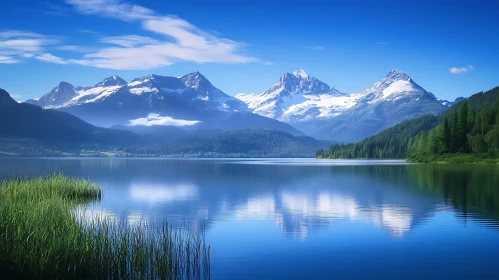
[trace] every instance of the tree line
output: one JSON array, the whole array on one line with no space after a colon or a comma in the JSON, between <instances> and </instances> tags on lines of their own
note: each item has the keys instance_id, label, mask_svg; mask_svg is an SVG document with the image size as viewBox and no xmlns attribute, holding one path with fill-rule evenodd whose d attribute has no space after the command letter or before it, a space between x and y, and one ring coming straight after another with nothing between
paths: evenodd
<instances>
[{"instance_id":1,"label":"tree line","mask_svg":"<svg viewBox=\"0 0 499 280\"><path fill-rule=\"evenodd\" d=\"M329 150L318 150L316 156L319 158L329 158L333 159L348 158L384 159L389 158L406 158L408 155L408 144L410 139L421 131L428 131L433 128L438 124L438 117L431 115L408 121L405 121L374 136L369 137L362 141L350 144L336 144L331 146Z\"/></svg>"},{"instance_id":2,"label":"tree line","mask_svg":"<svg viewBox=\"0 0 499 280\"><path fill-rule=\"evenodd\" d=\"M471 104L465 101L461 106L445 116L438 126L429 132L420 133L415 137L410 139L408 145L409 150L408 155L432 155L450 153L499 154L499 101L494 102L492 106L482 105L480 109L475 110Z\"/></svg>"},{"instance_id":3,"label":"tree line","mask_svg":"<svg viewBox=\"0 0 499 280\"><path fill-rule=\"evenodd\" d=\"M333 159L344 158L389 159L398 159L414 157L421 159L431 156L459 154L467 154L495 156L499 154L499 86L489 91L476 94L452 107L440 116L426 116L403 122L376 135L359 142L350 144L336 144L325 150L321 149L316 152L317 158L329 158Z\"/></svg>"}]
</instances>

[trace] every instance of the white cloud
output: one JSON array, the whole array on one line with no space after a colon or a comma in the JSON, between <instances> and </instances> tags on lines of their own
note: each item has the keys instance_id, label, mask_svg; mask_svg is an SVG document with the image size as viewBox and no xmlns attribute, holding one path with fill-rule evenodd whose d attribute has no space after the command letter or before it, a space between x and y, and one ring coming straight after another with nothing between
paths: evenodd
<instances>
[{"instance_id":1,"label":"white cloud","mask_svg":"<svg viewBox=\"0 0 499 280\"><path fill-rule=\"evenodd\" d=\"M44 54L37 56L36 59L37 59L44 62L59 64L64 64L62 65L68 64L68 62L61 58L48 53L44 53Z\"/></svg>"},{"instance_id":2,"label":"white cloud","mask_svg":"<svg viewBox=\"0 0 499 280\"><path fill-rule=\"evenodd\" d=\"M453 67L449 69L450 73L454 74L458 74L467 73L467 72L475 70L475 67L473 65L469 65L469 66L461 68Z\"/></svg>"},{"instance_id":3,"label":"white cloud","mask_svg":"<svg viewBox=\"0 0 499 280\"><path fill-rule=\"evenodd\" d=\"M245 44L222 38L202 30L188 22L182 19L172 16L164 16L144 7L126 3L116 0L66 0L67 3L73 5L80 13L94 15L126 21L139 23L143 29L161 36L162 40L136 35L128 35L103 38L100 42L113 45L104 47L98 51L84 55L82 59L73 59L69 61L78 64L103 68L123 70L128 69L150 69L173 64L180 61L186 61L200 63L245 63L259 61L240 52Z\"/></svg>"},{"instance_id":4,"label":"white cloud","mask_svg":"<svg viewBox=\"0 0 499 280\"><path fill-rule=\"evenodd\" d=\"M321 50L326 50L326 47L320 46L315 46L311 47L312 50L323 51Z\"/></svg>"},{"instance_id":5,"label":"white cloud","mask_svg":"<svg viewBox=\"0 0 499 280\"><path fill-rule=\"evenodd\" d=\"M13 64L21 62L12 57L8 56L1 56L0 54L0 64Z\"/></svg>"},{"instance_id":6,"label":"white cloud","mask_svg":"<svg viewBox=\"0 0 499 280\"><path fill-rule=\"evenodd\" d=\"M151 113L145 118L140 118L132 120L130 120L128 126L184 126L191 126L200 123L200 121L194 121L178 119L175 119L167 116L163 117L156 113Z\"/></svg>"},{"instance_id":7,"label":"white cloud","mask_svg":"<svg viewBox=\"0 0 499 280\"><path fill-rule=\"evenodd\" d=\"M100 35L100 33L99 32L87 29L79 29L78 31L82 33L84 33L94 35Z\"/></svg>"},{"instance_id":8,"label":"white cloud","mask_svg":"<svg viewBox=\"0 0 499 280\"><path fill-rule=\"evenodd\" d=\"M47 46L59 43L58 42L58 38L39 34L27 31L12 30L0 31L0 63L20 63L26 58L31 58L43 52Z\"/></svg>"},{"instance_id":9,"label":"white cloud","mask_svg":"<svg viewBox=\"0 0 499 280\"><path fill-rule=\"evenodd\" d=\"M89 53L94 52L98 49L95 48L82 46L70 45L61 45L60 47L59 45L56 49L64 51L78 52L81 53Z\"/></svg>"},{"instance_id":10,"label":"white cloud","mask_svg":"<svg viewBox=\"0 0 499 280\"><path fill-rule=\"evenodd\" d=\"M379 45L386 45L389 43L385 42L381 41L381 42L376 43Z\"/></svg>"},{"instance_id":11,"label":"white cloud","mask_svg":"<svg viewBox=\"0 0 499 280\"><path fill-rule=\"evenodd\" d=\"M79 12L86 14L94 14L128 21L148 19L149 18L154 17L154 11L137 5L132 4L124 3L118 0L66 0L67 3L75 6Z\"/></svg>"},{"instance_id":12,"label":"white cloud","mask_svg":"<svg viewBox=\"0 0 499 280\"><path fill-rule=\"evenodd\" d=\"M264 61L263 64L269 66L275 65L274 64L274 63L269 61Z\"/></svg>"},{"instance_id":13,"label":"white cloud","mask_svg":"<svg viewBox=\"0 0 499 280\"><path fill-rule=\"evenodd\" d=\"M134 47L138 46L151 44L155 44L159 43L158 41L152 38L143 36L135 35L122 35L124 36L106 37L102 38L99 42L110 44L112 44L124 47Z\"/></svg>"},{"instance_id":14,"label":"white cloud","mask_svg":"<svg viewBox=\"0 0 499 280\"><path fill-rule=\"evenodd\" d=\"M41 40L37 39L8 39L10 40L5 40L0 42L0 49L3 51L14 53L34 52L38 52L42 50L43 49L42 47L43 43Z\"/></svg>"}]
</instances>

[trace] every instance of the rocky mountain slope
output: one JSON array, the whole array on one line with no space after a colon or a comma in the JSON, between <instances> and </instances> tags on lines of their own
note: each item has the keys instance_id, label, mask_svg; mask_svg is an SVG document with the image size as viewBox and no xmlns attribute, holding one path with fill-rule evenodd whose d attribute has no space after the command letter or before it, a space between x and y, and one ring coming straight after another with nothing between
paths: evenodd
<instances>
[{"instance_id":1,"label":"rocky mountain slope","mask_svg":"<svg viewBox=\"0 0 499 280\"><path fill-rule=\"evenodd\" d=\"M135 120L143 120L147 122L148 116L155 116L154 121L156 125L163 120L169 120L176 123L189 124L185 129L230 129L265 128L281 130L296 135L302 134L290 125L276 120L253 114L244 102L226 94L214 86L199 71L179 77L174 77L151 75L135 79L130 83L116 76L107 78L92 87L76 87L64 81L39 99L25 101L28 103L40 106L46 109L54 109L70 113L86 121L98 126L109 127L116 125L129 125Z\"/></svg>"},{"instance_id":2,"label":"rocky mountain slope","mask_svg":"<svg viewBox=\"0 0 499 280\"><path fill-rule=\"evenodd\" d=\"M291 74L285 73L272 88L260 94L240 94L235 97L245 102L255 113L274 118L289 123L306 134L319 139L325 139L340 142L353 142L375 134L400 122L424 115L439 114L454 103L439 99L419 85L406 74L396 69L389 72L384 79L359 92L351 94L344 94L323 82L306 74L301 68Z\"/></svg>"}]
</instances>

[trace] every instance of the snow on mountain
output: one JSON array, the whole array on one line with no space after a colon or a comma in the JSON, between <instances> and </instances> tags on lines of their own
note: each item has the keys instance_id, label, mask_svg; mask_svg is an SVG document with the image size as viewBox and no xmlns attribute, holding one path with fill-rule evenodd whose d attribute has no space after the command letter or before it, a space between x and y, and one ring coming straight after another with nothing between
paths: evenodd
<instances>
[{"instance_id":1,"label":"snow on mountain","mask_svg":"<svg viewBox=\"0 0 499 280\"><path fill-rule=\"evenodd\" d=\"M215 87L199 72L195 72L181 77L171 77L155 75L150 75L136 79L129 83L117 76L113 76L105 79L93 86L81 87L75 87L68 83L63 82L53 90L37 100L31 99L27 102L46 108L57 109L78 106L83 104L100 102L118 93L139 96L143 96L144 99L150 99L152 95L160 99L164 99L169 95L175 95L179 98L195 103L200 106L204 106L211 110L244 112L248 111L247 106L244 102L227 95Z\"/></svg>"},{"instance_id":2,"label":"snow on mountain","mask_svg":"<svg viewBox=\"0 0 499 280\"><path fill-rule=\"evenodd\" d=\"M78 96L78 92L75 87L71 84L67 82L61 82L59 85L43 96L37 99L26 100L26 103L30 103L41 106L45 108L56 108Z\"/></svg>"},{"instance_id":3,"label":"snow on mountain","mask_svg":"<svg viewBox=\"0 0 499 280\"><path fill-rule=\"evenodd\" d=\"M308 79L309 77L309 75L301 68L298 69L294 72L293 73L294 76L299 77L303 79Z\"/></svg>"},{"instance_id":4,"label":"snow on mountain","mask_svg":"<svg viewBox=\"0 0 499 280\"><path fill-rule=\"evenodd\" d=\"M352 107L333 118L328 119L318 123L304 123L296 128L314 127L306 132L324 139L332 139L342 142L353 142L378 133L402 121L430 114L436 115L445 111L448 107L441 104L434 95L430 93L420 86L406 74L397 69L389 72L385 78L365 90L349 95L356 99L356 104Z\"/></svg>"},{"instance_id":5,"label":"snow on mountain","mask_svg":"<svg viewBox=\"0 0 499 280\"><path fill-rule=\"evenodd\" d=\"M105 87L118 86L122 86L127 85L127 82L125 80L118 76L112 76L103 80L94 86L95 87Z\"/></svg>"},{"instance_id":6,"label":"snow on mountain","mask_svg":"<svg viewBox=\"0 0 499 280\"><path fill-rule=\"evenodd\" d=\"M292 73L285 73L272 88L260 94L239 94L235 97L246 103L250 109L253 109L255 113L268 117L284 121L288 121L301 115L305 118L315 117L330 111L325 108L335 107L349 102L343 98L345 95L337 90L333 87L315 78L308 75L303 69L300 68ZM313 117L309 114L314 111ZM341 97L338 99L333 99L333 97Z\"/></svg>"},{"instance_id":7,"label":"snow on mountain","mask_svg":"<svg viewBox=\"0 0 499 280\"><path fill-rule=\"evenodd\" d=\"M131 120L142 119L152 115L196 122L190 129L195 130L226 129L226 130L251 128L256 129L273 129L283 131L295 135L304 135L289 124L252 113L246 104L240 100L226 94L214 86L199 71L179 77L171 77L155 75L150 75L135 79L129 83L116 76L110 77L93 86L81 87L75 87L65 84L60 86L37 100L33 99L26 102L46 108L50 108L69 113L96 126L109 127L117 125L127 125Z\"/></svg>"},{"instance_id":8,"label":"snow on mountain","mask_svg":"<svg viewBox=\"0 0 499 280\"><path fill-rule=\"evenodd\" d=\"M382 80L363 90L352 94L344 94L315 78L310 77L303 69L299 69L292 74L285 73L272 88L260 94L239 94L235 97L245 102L255 113L289 123L309 135L317 138L341 141L355 141L376 133L401 121L426 114L437 114L442 112L449 104L439 100L416 83L405 73L397 69L390 71Z\"/></svg>"},{"instance_id":9,"label":"snow on mountain","mask_svg":"<svg viewBox=\"0 0 499 280\"><path fill-rule=\"evenodd\" d=\"M26 100L26 102L40 106L46 109L54 109L68 107L95 101L115 93L118 89L127 84L126 81L117 76L112 76L101 81L94 86L80 87L75 87L71 84L66 82L62 82L48 93L37 99Z\"/></svg>"}]
</instances>

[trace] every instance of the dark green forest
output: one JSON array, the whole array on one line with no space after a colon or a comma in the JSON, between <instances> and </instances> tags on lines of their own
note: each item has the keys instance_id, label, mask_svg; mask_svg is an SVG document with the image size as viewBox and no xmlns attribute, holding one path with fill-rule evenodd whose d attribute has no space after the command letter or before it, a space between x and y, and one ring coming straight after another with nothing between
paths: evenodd
<instances>
[{"instance_id":1,"label":"dark green forest","mask_svg":"<svg viewBox=\"0 0 499 280\"><path fill-rule=\"evenodd\" d=\"M329 158L333 159L348 158L386 159L387 158L406 158L408 149L409 140L422 131L426 132L434 128L438 123L438 117L431 115L422 117L412 120L403 122L393 127L381 132L375 136L371 136L360 142L349 144L336 144L331 146L329 150L321 150L317 151L317 158Z\"/></svg>"},{"instance_id":2,"label":"dark green forest","mask_svg":"<svg viewBox=\"0 0 499 280\"><path fill-rule=\"evenodd\" d=\"M280 131L268 129L245 129L241 130L220 130L208 131L191 136L170 144L153 145L147 146L140 145L126 148L124 151L129 154L141 156L196 157L305 157L311 157L318 148L322 147L326 147L331 143L315 140L314 138L302 136L294 136L288 133Z\"/></svg>"},{"instance_id":3,"label":"dark green forest","mask_svg":"<svg viewBox=\"0 0 499 280\"><path fill-rule=\"evenodd\" d=\"M317 150L317 158L333 158L399 159L406 158L412 161L423 162L448 161L462 162L471 161L480 161L480 159L496 159L499 154L499 86L489 91L478 93L452 107L439 117L433 116L426 116L404 122L360 142L346 145L332 145L329 150ZM462 159L455 160L457 155Z\"/></svg>"},{"instance_id":4,"label":"dark green forest","mask_svg":"<svg viewBox=\"0 0 499 280\"><path fill-rule=\"evenodd\" d=\"M318 148L327 147L330 143L316 140L310 137L300 136L294 136L285 132L268 129L246 129L244 130L218 130L201 132L181 139L172 143L144 145L140 143L132 145L116 145L93 143L84 144L76 143L55 143L19 138L12 139L8 138L0 138L0 157L5 156L50 156L73 157L193 157L220 157L224 158L231 157L311 157Z\"/></svg>"}]
</instances>

